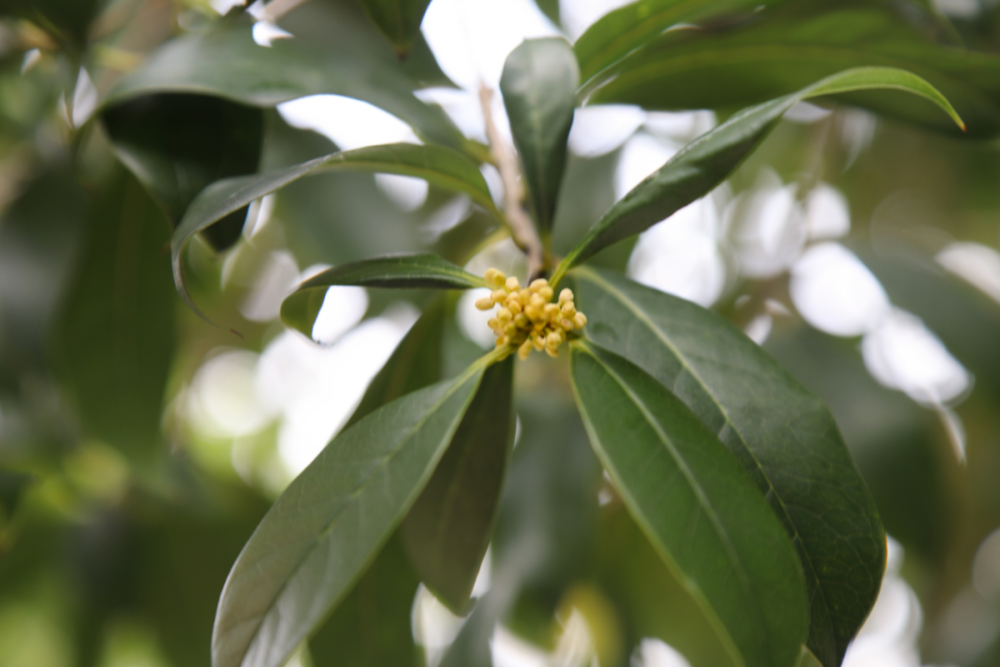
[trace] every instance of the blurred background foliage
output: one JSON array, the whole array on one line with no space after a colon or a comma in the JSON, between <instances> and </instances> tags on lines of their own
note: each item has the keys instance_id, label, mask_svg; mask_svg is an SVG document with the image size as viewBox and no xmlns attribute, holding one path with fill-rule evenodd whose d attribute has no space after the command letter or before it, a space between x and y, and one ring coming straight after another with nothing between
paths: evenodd
<instances>
[{"instance_id":1,"label":"blurred background foliage","mask_svg":"<svg viewBox=\"0 0 1000 667\"><path fill-rule=\"evenodd\" d=\"M302 180L215 225L184 259L193 296L217 328L180 304L170 274L169 234L197 192L216 179L294 164L342 148L421 137L482 155L477 80L496 88L504 56L525 37L562 33L572 40L619 2L517 1L499 11L478 0L403 3L400 16L373 0L273 1L267 8L201 0L0 0L0 664L11 667L208 666L213 613L227 572L268 505L339 427L431 295L341 288L330 292L320 347L281 327L276 307L295 283L316 268L394 251L431 249L476 271L520 266L508 242L476 254L496 230L467 200L405 179L342 173ZM594 260L725 313L830 405L892 538L889 570L877 608L845 664L1000 666L1000 157L995 140L1000 4L986 0L899 0L849 4L788 0L753 14L721 14L699 31L671 31L629 56L640 75L648 62L782 37L795 46L788 26L852 50L850 65L879 64L907 53L914 70L971 105L969 137L935 131L852 107L799 106L730 181L710 197L635 241L610 247ZM455 618L422 587L395 538L298 660L303 665L590 665L726 665L729 661L708 623L641 534L599 469L572 404L566 367L536 358L518 367L520 433L503 496L497 532L476 588L480 601L467 620ZM552 241L563 254L616 199L689 140L742 105L790 90L821 76L827 63L790 57L756 70L721 56L709 66L633 88L623 74L593 97L616 105L578 110ZM442 368L458 370L492 338L464 299L453 299ZM395 115L387 120L371 107L277 105L320 92L364 100ZM854 101L919 121L923 111L888 97ZM835 14L854 10L883 17L872 24L837 22Z\"/></svg>"}]
</instances>

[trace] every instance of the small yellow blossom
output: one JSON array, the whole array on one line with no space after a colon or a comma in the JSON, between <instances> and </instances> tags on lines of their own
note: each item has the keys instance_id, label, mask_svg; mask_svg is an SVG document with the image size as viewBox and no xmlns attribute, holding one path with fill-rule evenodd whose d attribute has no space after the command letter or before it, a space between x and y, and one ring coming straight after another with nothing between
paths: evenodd
<instances>
[{"instance_id":1,"label":"small yellow blossom","mask_svg":"<svg viewBox=\"0 0 1000 667\"><path fill-rule=\"evenodd\" d=\"M550 356L557 358L560 346L567 341L567 332L582 329L587 323L586 315L576 310L572 289L564 289L560 291L557 304L551 302L556 293L545 278L534 279L525 289L516 277L507 277L503 272L491 267L485 274L486 283L493 289L490 295L476 301L475 306L480 310L486 311L501 306L495 315L487 323L497 336L496 347L507 345L517 349L518 356L523 360L529 356L532 350L545 352Z\"/></svg>"}]
</instances>

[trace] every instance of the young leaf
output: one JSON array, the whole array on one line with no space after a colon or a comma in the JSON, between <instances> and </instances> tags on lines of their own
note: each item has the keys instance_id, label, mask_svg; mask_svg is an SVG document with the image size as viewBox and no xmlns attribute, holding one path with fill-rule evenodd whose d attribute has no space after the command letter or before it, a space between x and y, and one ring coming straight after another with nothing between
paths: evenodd
<instances>
[{"instance_id":1,"label":"young leaf","mask_svg":"<svg viewBox=\"0 0 1000 667\"><path fill-rule=\"evenodd\" d=\"M335 285L348 285L383 288L465 289L487 287L485 280L433 254L400 254L364 260L329 269L300 284L293 293L284 300L281 307L281 319L288 326L296 329L309 336L322 305L328 288Z\"/></svg>"},{"instance_id":2,"label":"young leaf","mask_svg":"<svg viewBox=\"0 0 1000 667\"><path fill-rule=\"evenodd\" d=\"M759 8L777 4L785 0L679 0L639 0L607 13L585 31L574 44L574 48L584 84L592 79L630 53L657 38L669 27L682 23L693 23L736 12L751 13Z\"/></svg>"},{"instance_id":3,"label":"young leaf","mask_svg":"<svg viewBox=\"0 0 1000 667\"><path fill-rule=\"evenodd\" d=\"M1000 131L1000 59L995 53L963 49L948 35L952 28L917 3L873 2L866 0L815 0L776 3L737 28L668 31L613 65L589 82L589 104L634 104L657 110L714 109L730 111L792 93L819 79L851 67L868 66L898 67L919 76L941 91L968 124L970 136L993 137ZM899 96L854 92L846 102L958 136L956 128L932 105Z\"/></svg>"},{"instance_id":4,"label":"young leaf","mask_svg":"<svg viewBox=\"0 0 1000 667\"><path fill-rule=\"evenodd\" d=\"M420 578L431 592L456 613L464 615L469 603L469 598L490 539L514 434L514 413L512 405L512 392L514 357L486 369L479 389L437 469L401 526L403 542Z\"/></svg>"},{"instance_id":5,"label":"young leaf","mask_svg":"<svg viewBox=\"0 0 1000 667\"><path fill-rule=\"evenodd\" d=\"M514 140L522 163L536 223L543 237L550 232L566 161L567 142L576 104L575 92L579 81L579 74L572 48L561 38L526 40L509 55L504 66L500 85Z\"/></svg>"},{"instance_id":6,"label":"young leaf","mask_svg":"<svg viewBox=\"0 0 1000 667\"><path fill-rule=\"evenodd\" d=\"M483 376L481 363L456 379L443 382L400 398L377 410L336 436L279 498L257 528L231 570L220 600L213 635L213 667L280 667L352 587L406 513L430 477L453 436Z\"/></svg>"},{"instance_id":7,"label":"young leaf","mask_svg":"<svg viewBox=\"0 0 1000 667\"><path fill-rule=\"evenodd\" d=\"M134 98L104 110L101 119L117 156L137 177L163 208L172 225L176 227L192 200L206 185L224 178L256 173L260 161L263 139L263 115L261 110L215 97L186 94L159 94ZM247 207L233 211L202 232L214 249L223 250L234 244L241 235Z\"/></svg>"},{"instance_id":8,"label":"young leaf","mask_svg":"<svg viewBox=\"0 0 1000 667\"><path fill-rule=\"evenodd\" d=\"M809 647L826 667L839 666L849 643L871 610L879 591L886 555L885 536L873 501L850 456L829 410L743 333L715 313L614 274L587 268L573 272L575 301L594 321L585 331L589 339L637 364L674 392L726 444L752 476L798 548L811 603Z\"/></svg>"},{"instance_id":9,"label":"young leaf","mask_svg":"<svg viewBox=\"0 0 1000 667\"><path fill-rule=\"evenodd\" d=\"M905 91L934 102L962 128L962 122L946 99L923 79L899 69L874 67L847 70L817 82L797 92L739 112L722 124L691 142L663 166L644 180L608 210L558 266L551 281L555 284L570 269L602 249L620 240L640 233L708 193L729 176L771 131L784 113L796 103L806 99L859 90L886 89Z\"/></svg>"},{"instance_id":10,"label":"young leaf","mask_svg":"<svg viewBox=\"0 0 1000 667\"><path fill-rule=\"evenodd\" d=\"M172 238L171 247L175 284L183 300L196 312L200 312L193 302L187 289L183 271L182 252L193 236L216 221L260 198L309 174L333 171L353 171L387 173L418 177L438 186L467 194L490 212L496 211L487 185L476 164L470 159L455 151L444 147L407 144L388 144L335 153L277 171L251 176L228 179L214 183L203 190L191 204Z\"/></svg>"},{"instance_id":11,"label":"young leaf","mask_svg":"<svg viewBox=\"0 0 1000 667\"><path fill-rule=\"evenodd\" d=\"M253 106L271 107L286 101L317 94L336 94L368 102L396 116L413 127L417 134L427 140L460 149L467 144L464 138L440 107L423 103L412 94L420 84L402 73L395 58L386 61L359 54L359 46L345 39L342 47L335 42L325 51L311 48L301 40L277 40L268 48L257 46L252 36L253 21L247 15L223 18L206 32L190 31L168 42L149 57L140 67L123 78L101 103L104 108L139 96L157 93L191 93L214 96Z\"/></svg>"},{"instance_id":12,"label":"young leaf","mask_svg":"<svg viewBox=\"0 0 1000 667\"><path fill-rule=\"evenodd\" d=\"M793 667L808 631L808 604L800 566L792 543L745 469L710 430L657 380L632 363L593 344L579 342L572 345L572 375L574 391L593 446L630 511L662 557L701 604L737 664L758 667Z\"/></svg>"},{"instance_id":13,"label":"young leaf","mask_svg":"<svg viewBox=\"0 0 1000 667\"><path fill-rule=\"evenodd\" d=\"M420 32L420 28L425 12L431 0L362 0L362 4L372 20L393 45L397 53L403 56L410 50L414 37Z\"/></svg>"}]
</instances>

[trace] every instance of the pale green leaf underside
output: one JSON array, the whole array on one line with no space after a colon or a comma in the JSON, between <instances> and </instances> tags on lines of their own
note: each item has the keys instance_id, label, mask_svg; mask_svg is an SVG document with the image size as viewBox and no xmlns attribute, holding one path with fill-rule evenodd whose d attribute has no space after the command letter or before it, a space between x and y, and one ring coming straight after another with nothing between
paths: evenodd
<instances>
[{"instance_id":1,"label":"pale green leaf underside","mask_svg":"<svg viewBox=\"0 0 1000 667\"><path fill-rule=\"evenodd\" d=\"M657 380L632 363L593 344L578 342L572 346L573 389L592 443L622 498L650 541L707 614L737 664L752 667L793 667L808 630L808 610L805 586L793 544L769 506L737 459L699 419Z\"/></svg>"},{"instance_id":2,"label":"pale green leaf underside","mask_svg":"<svg viewBox=\"0 0 1000 667\"><path fill-rule=\"evenodd\" d=\"M854 465L828 408L740 331L718 315L685 300L649 288L612 273L582 267L570 275L578 306L592 318L585 334L592 340L638 365L677 395L730 449L749 472L798 547L810 599L810 649L827 666L839 665L849 644L876 601L885 564L885 537L874 502Z\"/></svg>"},{"instance_id":3,"label":"pale green leaf underside","mask_svg":"<svg viewBox=\"0 0 1000 667\"><path fill-rule=\"evenodd\" d=\"M307 175L336 171L353 171L396 174L421 178L434 185L469 195L473 201L494 214L496 210L487 185L478 167L472 160L457 152L442 146L403 144L373 146L335 153L276 171L250 176L227 179L214 183L201 192L191 204L172 237L171 245L174 279L180 295L193 310L200 313L190 297L183 272L182 254L185 247L196 234L230 213Z\"/></svg>"},{"instance_id":4,"label":"pale green leaf underside","mask_svg":"<svg viewBox=\"0 0 1000 667\"><path fill-rule=\"evenodd\" d=\"M405 396L377 410L334 438L278 499L244 547L227 580L217 612L212 645L213 667L280 667L350 589L416 499L449 444L482 378L481 365L455 380L446 381Z\"/></svg>"},{"instance_id":5,"label":"pale green leaf underside","mask_svg":"<svg viewBox=\"0 0 1000 667\"><path fill-rule=\"evenodd\" d=\"M934 102L960 126L965 127L949 103L938 91L920 77L895 68L872 67L851 69L826 78L793 94L742 110L717 127L690 143L662 167L644 180L608 210L558 266L552 279L555 283L570 269L611 244L642 232L708 193L728 177L770 132L783 114L797 102L807 99L859 90L890 89L908 92Z\"/></svg>"},{"instance_id":6,"label":"pale green leaf underside","mask_svg":"<svg viewBox=\"0 0 1000 667\"><path fill-rule=\"evenodd\" d=\"M338 285L390 288L466 289L487 287L485 280L436 255L429 254L404 254L379 257L343 265L329 269L300 284L293 293L284 300L281 307L281 319L287 325L309 336L323 303L328 287Z\"/></svg>"}]
</instances>

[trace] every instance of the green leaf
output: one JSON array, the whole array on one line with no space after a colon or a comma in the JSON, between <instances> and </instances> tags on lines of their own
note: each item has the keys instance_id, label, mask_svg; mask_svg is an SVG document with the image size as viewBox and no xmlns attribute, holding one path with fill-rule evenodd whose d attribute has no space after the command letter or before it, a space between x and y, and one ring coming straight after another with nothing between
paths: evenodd
<instances>
[{"instance_id":1,"label":"green leaf","mask_svg":"<svg viewBox=\"0 0 1000 667\"><path fill-rule=\"evenodd\" d=\"M642 232L708 193L728 177L771 131L783 114L797 102L807 99L859 90L886 89L905 91L933 102L946 112L960 127L964 126L947 100L927 82L912 74L898 69L873 67L847 70L817 82L797 92L739 112L722 124L693 141L616 203L588 232L582 240L557 267L552 282L556 284L566 271L613 243Z\"/></svg>"},{"instance_id":2,"label":"green leaf","mask_svg":"<svg viewBox=\"0 0 1000 667\"><path fill-rule=\"evenodd\" d=\"M63 47L81 53L85 49L88 39L88 28L100 9L102 4L100 0L0 0L0 16L11 15L30 21L53 37Z\"/></svg>"},{"instance_id":3,"label":"green leaf","mask_svg":"<svg viewBox=\"0 0 1000 667\"><path fill-rule=\"evenodd\" d=\"M2 530L3 522L9 523L15 512L27 488L36 480L34 475L0 467L0 530Z\"/></svg>"},{"instance_id":4,"label":"green leaf","mask_svg":"<svg viewBox=\"0 0 1000 667\"><path fill-rule=\"evenodd\" d=\"M468 607L472 590L490 540L515 429L515 417L512 404L514 357L487 368L479 389L449 447L429 482L401 526L403 542L420 577L429 590L457 614L464 614Z\"/></svg>"},{"instance_id":5,"label":"green leaf","mask_svg":"<svg viewBox=\"0 0 1000 667\"><path fill-rule=\"evenodd\" d=\"M572 373L574 392L592 443L622 498L656 549L701 604L737 663L757 667L793 667L808 631L808 604L800 566L792 543L747 472L711 431L675 396L638 366L593 344L579 342L572 345Z\"/></svg>"},{"instance_id":6,"label":"green leaf","mask_svg":"<svg viewBox=\"0 0 1000 667\"><path fill-rule=\"evenodd\" d=\"M444 188L468 194L473 200L491 212L496 210L483 176L474 162L458 152L439 146L404 144L388 144L335 153L276 171L252 176L227 179L208 186L192 203L173 236L171 246L175 284L185 302L196 312L200 312L194 304L187 289L183 272L182 252L192 237L215 222L255 200L283 187L309 174L333 171L351 171L389 173L417 177Z\"/></svg>"},{"instance_id":7,"label":"green leaf","mask_svg":"<svg viewBox=\"0 0 1000 667\"><path fill-rule=\"evenodd\" d=\"M444 298L438 298L428 306L369 384L358 406L343 428L346 429L376 409L400 397L432 385L442 379L442 344L447 310Z\"/></svg>"},{"instance_id":8,"label":"green leaf","mask_svg":"<svg viewBox=\"0 0 1000 667\"><path fill-rule=\"evenodd\" d=\"M575 93L579 80L579 73L572 49L563 38L527 39L509 55L504 66L500 85L514 140L522 163L536 223L543 237L548 235L551 229L566 161L567 143L576 104Z\"/></svg>"},{"instance_id":9,"label":"green leaf","mask_svg":"<svg viewBox=\"0 0 1000 667\"><path fill-rule=\"evenodd\" d=\"M76 406L85 433L111 444L135 462L148 465L167 451L160 447L163 403L176 342L175 321L176 297L170 280L169 261L163 250L169 236L169 223L136 180L120 168L100 194L87 220L82 254L72 276L63 307L51 332L53 365L71 403Z\"/></svg>"},{"instance_id":10,"label":"green leaf","mask_svg":"<svg viewBox=\"0 0 1000 667\"><path fill-rule=\"evenodd\" d=\"M397 531L354 587L308 644L313 666L322 667L334 664L338 667L371 667L377 665L397 667L416 667L423 664L421 657L422 651L414 642L411 619L414 600L420 581L407 556Z\"/></svg>"},{"instance_id":11,"label":"green leaf","mask_svg":"<svg viewBox=\"0 0 1000 667\"><path fill-rule=\"evenodd\" d=\"M953 44L946 25L911 2L871 2L867 0L815 0L811 2L785 2L764 11L742 27L669 31L606 70L588 86L593 92L587 103L633 103L649 109L673 110L710 108L730 111L785 95L847 68L874 66L901 68L923 78L948 98L968 125L970 136L993 137L1000 131L1000 55L979 51L970 51ZM884 93L854 93L843 101L958 136L955 127L930 104Z\"/></svg>"},{"instance_id":12,"label":"green leaf","mask_svg":"<svg viewBox=\"0 0 1000 667\"><path fill-rule=\"evenodd\" d=\"M152 54L143 66L120 81L101 104L110 106L138 96L165 92L211 95L248 105L264 107L315 94L335 94L366 101L396 116L413 127L417 134L428 140L457 148L464 147L466 140L439 107L424 104L411 93L420 85L401 71L397 62L361 57L347 39L343 47L332 44L326 49L313 48L299 40L278 40L268 48L256 45L252 37L252 19L242 15L221 20L211 29L202 33L190 32L169 42Z\"/></svg>"},{"instance_id":13,"label":"green leaf","mask_svg":"<svg viewBox=\"0 0 1000 667\"><path fill-rule=\"evenodd\" d=\"M162 206L173 226L177 226L194 197L210 183L224 178L256 173L261 156L264 124L262 110L214 97L186 94L157 94L134 98L105 110L101 118L117 156L139 179ZM205 238L215 250L227 249L241 236L247 206L232 212L204 231Z\"/></svg>"},{"instance_id":14,"label":"green leaf","mask_svg":"<svg viewBox=\"0 0 1000 667\"><path fill-rule=\"evenodd\" d=\"M683 23L695 23L723 15L730 15L736 12L746 15L760 8L778 4L785 0L771 0L762 2L758 0L638 0L608 13L588 28L573 45L579 63L582 79L585 84L630 53L660 36L667 28Z\"/></svg>"},{"instance_id":15,"label":"green leaf","mask_svg":"<svg viewBox=\"0 0 1000 667\"><path fill-rule=\"evenodd\" d=\"M319 455L283 493L259 525L233 567L221 597L213 634L212 651L214 667L280 667L348 592L415 501L450 442L484 374L480 363L458 378L409 394L375 411L335 437Z\"/></svg>"},{"instance_id":16,"label":"green leaf","mask_svg":"<svg viewBox=\"0 0 1000 667\"><path fill-rule=\"evenodd\" d=\"M811 602L809 647L827 667L839 666L847 646L867 616L879 592L886 555L885 537L876 507L847 450L828 408L740 331L718 315L689 302L640 285L612 273L583 269L573 272L576 303L592 320L584 332L591 340L637 364L676 393L731 450L753 477L797 546Z\"/></svg>"},{"instance_id":17,"label":"green leaf","mask_svg":"<svg viewBox=\"0 0 1000 667\"><path fill-rule=\"evenodd\" d=\"M382 288L466 289L487 287L485 280L433 254L399 254L359 261L326 270L299 285L294 292L285 299L281 307L281 319L287 325L309 336L323 303L328 287L336 285L347 285Z\"/></svg>"},{"instance_id":18,"label":"green leaf","mask_svg":"<svg viewBox=\"0 0 1000 667\"><path fill-rule=\"evenodd\" d=\"M409 50L415 37L419 34L422 21L430 0L361 0L366 11L374 22L393 45L398 54L405 55Z\"/></svg>"}]
</instances>

